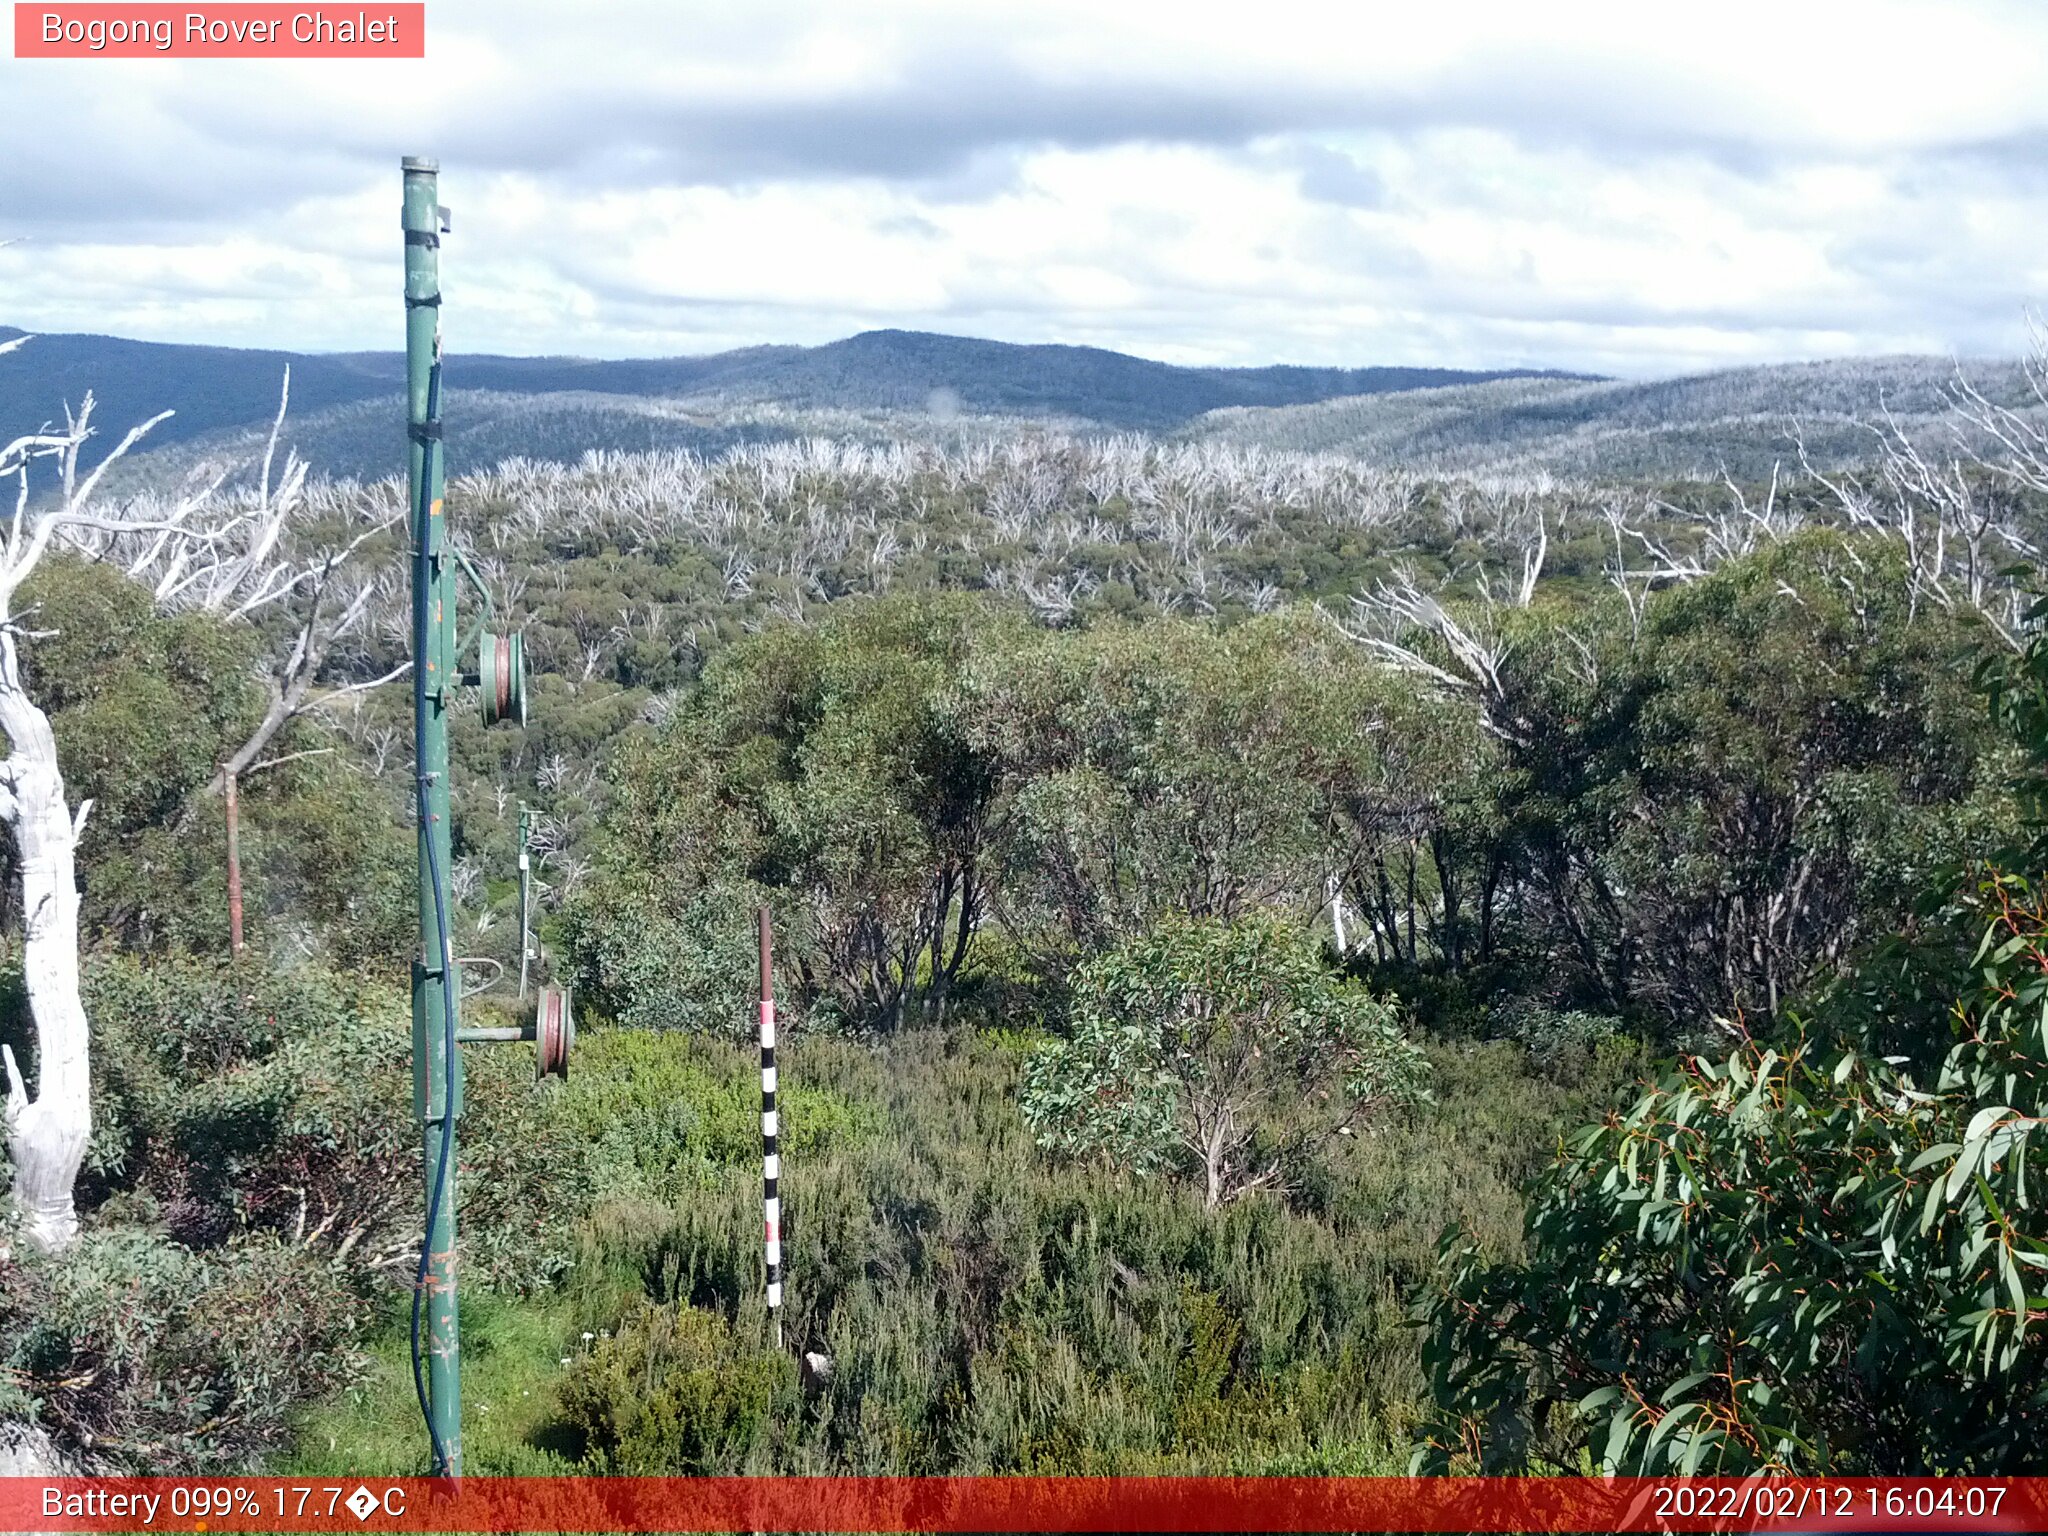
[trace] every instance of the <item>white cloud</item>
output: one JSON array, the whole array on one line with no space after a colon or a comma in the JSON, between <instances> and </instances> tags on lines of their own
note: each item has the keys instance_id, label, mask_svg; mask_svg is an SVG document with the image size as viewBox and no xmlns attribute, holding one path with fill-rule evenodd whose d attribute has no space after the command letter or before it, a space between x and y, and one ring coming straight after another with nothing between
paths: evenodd
<instances>
[{"instance_id":1,"label":"white cloud","mask_svg":"<svg viewBox=\"0 0 2048 1536\"><path fill-rule=\"evenodd\" d=\"M2048 274L2037 232L2048 104L2036 81L2048 44L2048 6L1734 0L1709 13L1615 3L1262 4L847 0L840 5L430 0L428 62L0 61L0 231L32 238L0 254L0 322L197 341L344 349L395 346L395 158L437 151L458 223L446 253L451 343L474 350L652 355L769 341L818 341L881 324L1113 346L1178 361L1557 365L1639 373L1841 351L2011 350Z\"/></svg>"}]
</instances>

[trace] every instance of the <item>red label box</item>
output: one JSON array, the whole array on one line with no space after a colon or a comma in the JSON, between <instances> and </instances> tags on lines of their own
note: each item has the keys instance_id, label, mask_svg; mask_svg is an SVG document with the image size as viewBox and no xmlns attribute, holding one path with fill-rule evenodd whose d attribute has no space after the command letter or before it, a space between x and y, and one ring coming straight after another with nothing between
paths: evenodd
<instances>
[{"instance_id":1,"label":"red label box","mask_svg":"<svg viewBox=\"0 0 2048 1536\"><path fill-rule=\"evenodd\" d=\"M416 59L425 57L425 4L374 1L335 5L254 3L202 4L36 3L20 0L14 5L14 51L16 58L351 58Z\"/></svg>"},{"instance_id":2,"label":"red label box","mask_svg":"<svg viewBox=\"0 0 2048 1536\"><path fill-rule=\"evenodd\" d=\"M825 1477L344 1479L213 1478L62 1479L0 1478L0 1530L31 1532L295 1532L397 1536L423 1532L705 1533L957 1533L1718 1532L1805 1536L1821 1532L1992 1532L2048 1530L2048 1478L1465 1478Z\"/></svg>"}]
</instances>

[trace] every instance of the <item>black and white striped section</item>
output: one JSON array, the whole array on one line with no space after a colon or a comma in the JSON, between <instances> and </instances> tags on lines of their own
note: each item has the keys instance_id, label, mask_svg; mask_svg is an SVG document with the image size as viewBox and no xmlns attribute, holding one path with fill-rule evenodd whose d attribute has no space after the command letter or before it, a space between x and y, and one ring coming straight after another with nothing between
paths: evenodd
<instances>
[{"instance_id":1,"label":"black and white striped section","mask_svg":"<svg viewBox=\"0 0 2048 1536\"><path fill-rule=\"evenodd\" d=\"M760 1025L765 1238L767 1305L779 1328L779 1310L782 1298L782 1256L779 1187L779 1118L777 1106L776 1031L775 1006L772 997L764 997L760 1004Z\"/></svg>"}]
</instances>

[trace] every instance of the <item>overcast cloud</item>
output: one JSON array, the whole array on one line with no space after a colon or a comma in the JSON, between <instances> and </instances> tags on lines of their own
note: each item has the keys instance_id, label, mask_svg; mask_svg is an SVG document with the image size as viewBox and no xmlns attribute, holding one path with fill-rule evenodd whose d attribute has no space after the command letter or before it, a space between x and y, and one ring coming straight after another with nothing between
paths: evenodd
<instances>
[{"instance_id":1,"label":"overcast cloud","mask_svg":"<svg viewBox=\"0 0 2048 1536\"><path fill-rule=\"evenodd\" d=\"M2014 353L2028 304L2047 301L2048 5L2036 3L1552 3L966 3L701 4L664 0L429 0L425 63L0 60L0 239L0 323L181 341L317 350L397 347L397 158L436 153L457 223L444 255L451 348L634 357L822 340L882 325L1099 345L1179 362L1560 366L1635 376L1850 352Z\"/></svg>"}]
</instances>

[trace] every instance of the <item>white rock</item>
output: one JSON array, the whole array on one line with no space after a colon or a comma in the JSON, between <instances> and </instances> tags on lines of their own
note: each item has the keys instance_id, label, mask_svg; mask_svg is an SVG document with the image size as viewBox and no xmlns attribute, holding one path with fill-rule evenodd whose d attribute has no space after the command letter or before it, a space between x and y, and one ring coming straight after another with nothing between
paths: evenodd
<instances>
[{"instance_id":1,"label":"white rock","mask_svg":"<svg viewBox=\"0 0 2048 1536\"><path fill-rule=\"evenodd\" d=\"M78 1470L59 1454L49 1436L40 1426L18 1421L0 1422L0 1477L62 1477L78 1475Z\"/></svg>"}]
</instances>

